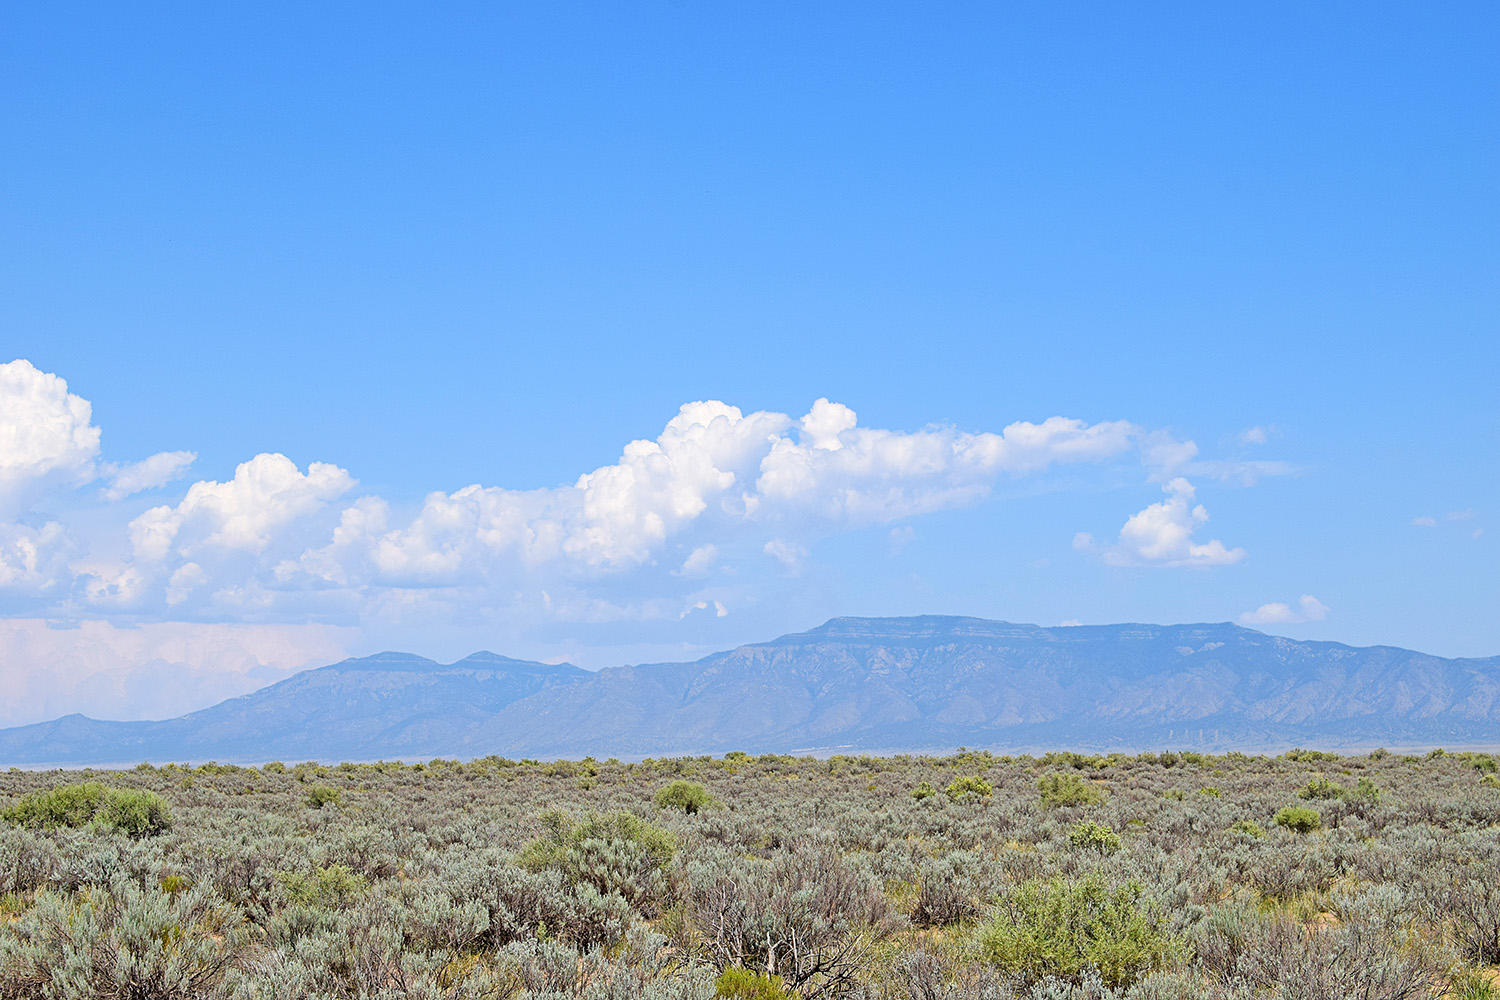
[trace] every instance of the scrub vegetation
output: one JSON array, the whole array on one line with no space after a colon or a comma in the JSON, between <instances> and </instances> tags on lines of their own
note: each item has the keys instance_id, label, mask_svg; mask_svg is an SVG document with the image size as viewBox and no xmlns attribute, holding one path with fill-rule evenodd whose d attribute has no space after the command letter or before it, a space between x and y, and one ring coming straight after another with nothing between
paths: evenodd
<instances>
[{"instance_id":1,"label":"scrub vegetation","mask_svg":"<svg viewBox=\"0 0 1500 1000\"><path fill-rule=\"evenodd\" d=\"M0 772L0 1000L313 1000L317 998L448 1000L709 1000L715 998L830 1000L1253 1000L1500 998L1500 795L1493 758L1477 754L1343 756L1298 750L1278 758L1194 754L898 757L798 758L778 755L621 761L519 761L139 767L129 772Z\"/></svg>"}]
</instances>

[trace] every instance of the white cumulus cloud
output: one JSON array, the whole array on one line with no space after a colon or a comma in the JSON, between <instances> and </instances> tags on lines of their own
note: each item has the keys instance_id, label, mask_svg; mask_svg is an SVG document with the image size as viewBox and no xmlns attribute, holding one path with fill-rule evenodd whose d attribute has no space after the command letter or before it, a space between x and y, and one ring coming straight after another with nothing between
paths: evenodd
<instances>
[{"instance_id":1,"label":"white cumulus cloud","mask_svg":"<svg viewBox=\"0 0 1500 1000\"><path fill-rule=\"evenodd\" d=\"M1163 488L1168 498L1148 506L1130 517L1122 528L1117 543L1099 548L1086 532L1074 536L1074 548L1083 551L1097 551L1107 564L1122 566L1207 567L1232 564L1244 558L1245 549L1227 547L1218 539L1198 541L1195 533L1210 519L1207 510L1200 504L1194 503L1195 489L1188 480L1178 477L1167 482Z\"/></svg>"},{"instance_id":2,"label":"white cumulus cloud","mask_svg":"<svg viewBox=\"0 0 1500 1000\"><path fill-rule=\"evenodd\" d=\"M723 542L747 535L773 541L779 562L801 565L793 553L801 544L775 537L784 525L824 532L969 504L985 495L998 475L1036 473L1055 463L1101 461L1131 449L1137 429L1126 421L1095 424L1056 416L1040 423L1015 422L1001 433L972 434L941 426L910 432L861 428L850 408L821 398L799 419L775 412L746 412L719 401L684 404L656 439L629 442L616 463L587 472L570 485L526 491L476 485L428 496L413 518L394 521L388 507L363 499L347 510L331 541L277 567L283 584L302 578L339 586L358 581L388 586L445 586L514 580L520 574L551 572L594 578L653 563L689 530L716 536L676 556L681 576L701 576L720 558Z\"/></svg>"},{"instance_id":3,"label":"white cumulus cloud","mask_svg":"<svg viewBox=\"0 0 1500 1000\"><path fill-rule=\"evenodd\" d=\"M680 573L685 576L697 577L705 575L711 570L718 558L718 548L712 544L706 544L697 547L685 558L680 569Z\"/></svg>"},{"instance_id":4,"label":"white cumulus cloud","mask_svg":"<svg viewBox=\"0 0 1500 1000\"><path fill-rule=\"evenodd\" d=\"M311 462L305 474L283 454L261 454L237 467L233 478L227 482L201 481L191 486L178 505L151 508L130 523L130 538L137 558L160 560L175 548L187 553L200 546L259 551L265 548L278 529L348 492L356 483L346 471L329 463Z\"/></svg>"},{"instance_id":5,"label":"white cumulus cloud","mask_svg":"<svg viewBox=\"0 0 1500 1000\"><path fill-rule=\"evenodd\" d=\"M1239 433L1238 438L1240 443L1248 445L1262 445L1268 442L1270 434L1269 428L1257 425L1247 428Z\"/></svg>"},{"instance_id":6,"label":"white cumulus cloud","mask_svg":"<svg viewBox=\"0 0 1500 1000\"><path fill-rule=\"evenodd\" d=\"M908 431L863 426L853 408L823 397L801 414L745 410L718 400L684 403L655 437L626 442L616 460L556 486L522 490L476 483L414 502L358 493L353 475L329 461L299 465L278 452L256 454L223 480L204 478L142 514L119 501L172 483L196 460L192 451L165 451L126 466L103 461L88 401L69 393L65 381L18 360L0 367L0 494L22 499L0 510L0 587L12 605L45 614L76 614L78 606L138 620L432 620L501 616L540 606L547 615L603 620L645 609L659 618L674 615L691 596L688 581L714 574L742 590L768 580L772 565L793 576L805 569L813 543L837 532L883 524L893 553L915 536L906 519L977 503L1008 482L1068 465L1135 463L1148 481L1166 483L1167 498L1130 517L1116 542L1100 547L1084 533L1074 543L1115 564L1213 566L1242 559L1244 551L1196 537L1207 517L1185 475L1230 475L1200 458L1196 443L1121 420L1090 421L1064 416L1012 422L997 431L970 431L939 424ZM102 509L58 518L42 516L29 500L101 479Z\"/></svg>"},{"instance_id":7,"label":"white cumulus cloud","mask_svg":"<svg viewBox=\"0 0 1500 1000\"><path fill-rule=\"evenodd\" d=\"M1304 594L1293 604L1278 602L1266 603L1255 609L1244 613L1238 616L1238 621L1245 625L1294 624L1325 620L1330 609L1322 602L1312 595Z\"/></svg>"},{"instance_id":8,"label":"white cumulus cloud","mask_svg":"<svg viewBox=\"0 0 1500 1000\"><path fill-rule=\"evenodd\" d=\"M778 562L786 573L793 574L799 573L809 554L805 547L797 543L782 539L772 539L764 544L763 550L765 554Z\"/></svg>"},{"instance_id":9,"label":"white cumulus cloud","mask_svg":"<svg viewBox=\"0 0 1500 1000\"><path fill-rule=\"evenodd\" d=\"M72 553L72 545L65 529L58 522L48 522L39 527L0 523L0 590L39 595L63 588L68 578L67 557Z\"/></svg>"},{"instance_id":10,"label":"white cumulus cloud","mask_svg":"<svg viewBox=\"0 0 1500 1000\"><path fill-rule=\"evenodd\" d=\"M57 375L40 371L25 359L0 364L0 517L12 513L37 489L49 482L83 482L92 477L94 461L99 452L100 429L91 424L91 403L69 392L66 381Z\"/></svg>"},{"instance_id":11,"label":"white cumulus cloud","mask_svg":"<svg viewBox=\"0 0 1500 1000\"><path fill-rule=\"evenodd\" d=\"M196 453L189 451L160 452L146 459L113 470L109 477L109 486L102 491L103 498L110 501L116 501L143 491L163 486L181 477L197 458Z\"/></svg>"}]
</instances>

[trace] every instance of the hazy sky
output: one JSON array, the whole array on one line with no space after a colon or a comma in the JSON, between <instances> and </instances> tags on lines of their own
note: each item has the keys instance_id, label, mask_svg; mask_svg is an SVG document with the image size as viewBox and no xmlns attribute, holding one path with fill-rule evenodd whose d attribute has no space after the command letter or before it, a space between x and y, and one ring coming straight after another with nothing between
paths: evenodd
<instances>
[{"instance_id":1,"label":"hazy sky","mask_svg":"<svg viewBox=\"0 0 1500 1000\"><path fill-rule=\"evenodd\" d=\"M592 665L690 656L851 614L960 613L1035 623L1236 620L1282 634L1468 655L1500 654L1500 58L1500 8L1492 4L1168 4L864 4L388 5L7 5L0 28L0 363L0 414L0 689L0 726L76 711L117 718L180 712L310 663L392 647L450 659L479 648Z\"/></svg>"}]
</instances>

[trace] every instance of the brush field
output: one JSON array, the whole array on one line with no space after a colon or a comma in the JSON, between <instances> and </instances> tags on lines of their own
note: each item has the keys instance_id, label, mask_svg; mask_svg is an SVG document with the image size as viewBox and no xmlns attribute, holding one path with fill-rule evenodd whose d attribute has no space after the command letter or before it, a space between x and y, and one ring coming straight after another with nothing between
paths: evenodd
<instances>
[{"instance_id":1,"label":"brush field","mask_svg":"<svg viewBox=\"0 0 1500 1000\"><path fill-rule=\"evenodd\" d=\"M1500 777L1486 754L1340 756L1297 751L1277 758L1168 754L805 758L774 755L620 761L434 761L424 764L142 766L130 771L0 772L0 997L4 1000L394 998L437 1000L686 998L928 1000L1182 1000L1500 998Z\"/></svg>"}]
</instances>

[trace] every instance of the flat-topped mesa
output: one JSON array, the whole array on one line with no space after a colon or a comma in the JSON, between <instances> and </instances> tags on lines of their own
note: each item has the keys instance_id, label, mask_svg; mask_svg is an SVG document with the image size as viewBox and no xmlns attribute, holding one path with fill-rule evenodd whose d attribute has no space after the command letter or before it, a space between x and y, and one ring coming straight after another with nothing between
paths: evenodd
<instances>
[{"instance_id":1,"label":"flat-topped mesa","mask_svg":"<svg viewBox=\"0 0 1500 1000\"><path fill-rule=\"evenodd\" d=\"M1167 637L1189 639L1220 639L1231 636L1264 634L1229 622L1170 625L1131 623L1095 625L1045 626L960 616L923 615L891 618L837 617L807 631L785 635L769 642L755 645L790 644L834 640L843 641L964 640L1082 641L1113 640L1158 640Z\"/></svg>"}]
</instances>

